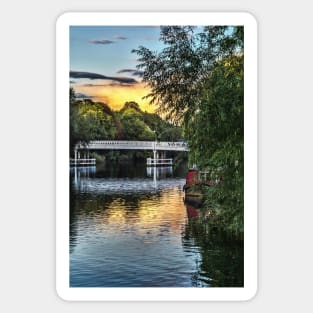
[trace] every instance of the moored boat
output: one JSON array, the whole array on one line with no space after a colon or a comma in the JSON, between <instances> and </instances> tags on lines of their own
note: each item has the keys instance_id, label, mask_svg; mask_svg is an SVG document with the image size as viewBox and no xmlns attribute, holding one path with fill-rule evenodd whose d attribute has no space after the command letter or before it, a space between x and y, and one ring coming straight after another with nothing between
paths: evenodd
<instances>
[{"instance_id":1,"label":"moored boat","mask_svg":"<svg viewBox=\"0 0 313 313\"><path fill-rule=\"evenodd\" d=\"M202 204L203 199L203 195L200 188L197 185L197 180L199 172L198 170L194 169L189 169L186 176L186 182L184 186L183 185L183 189L185 193L185 199L184 197L185 202L198 206Z\"/></svg>"}]
</instances>

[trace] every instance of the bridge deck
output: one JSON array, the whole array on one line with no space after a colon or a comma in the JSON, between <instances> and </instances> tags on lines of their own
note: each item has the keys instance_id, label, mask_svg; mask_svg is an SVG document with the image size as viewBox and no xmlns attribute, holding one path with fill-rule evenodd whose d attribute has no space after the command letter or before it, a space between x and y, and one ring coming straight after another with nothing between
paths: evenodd
<instances>
[{"instance_id":1,"label":"bridge deck","mask_svg":"<svg viewBox=\"0 0 313 313\"><path fill-rule=\"evenodd\" d=\"M128 141L106 140L98 140L96 141L91 141L87 144L83 144L81 143L76 145L75 149L100 150L146 150L167 151L188 151L188 148L185 142L167 142L145 141Z\"/></svg>"}]
</instances>

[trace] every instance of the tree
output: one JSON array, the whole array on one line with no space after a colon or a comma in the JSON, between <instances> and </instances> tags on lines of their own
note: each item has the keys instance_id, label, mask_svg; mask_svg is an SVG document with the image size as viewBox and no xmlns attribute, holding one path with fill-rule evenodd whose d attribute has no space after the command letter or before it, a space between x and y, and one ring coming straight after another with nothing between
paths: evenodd
<instances>
[{"instance_id":1,"label":"tree","mask_svg":"<svg viewBox=\"0 0 313 313\"><path fill-rule=\"evenodd\" d=\"M187 26L161 26L160 40L165 44L165 48L159 53L150 51L149 49L142 46L131 51L138 54L140 63L137 67L143 71L142 80L149 85L151 91L146 97L153 103L158 104L158 113L166 114L167 118L175 123L180 123L187 119L188 120L197 110L203 87L203 82L207 79L210 72L216 61L241 50L243 45L243 27L211 26L204 27L203 32L199 33L195 33L195 27Z\"/></svg>"},{"instance_id":2,"label":"tree","mask_svg":"<svg viewBox=\"0 0 313 313\"><path fill-rule=\"evenodd\" d=\"M70 151L69 151L71 155L71 151L72 152L75 145L78 140L79 135L78 134L78 127L77 123L78 113L78 106L76 101L76 97L74 89L71 86L69 94L69 99L70 119Z\"/></svg>"},{"instance_id":3,"label":"tree","mask_svg":"<svg viewBox=\"0 0 313 313\"><path fill-rule=\"evenodd\" d=\"M211 179L223 177L223 182L217 186L207 190L207 205L215 208L221 216L221 221L224 225L224 227L237 233L243 233L243 193L244 135L243 76L243 56L236 56L228 57L217 63L212 71L206 83L208 88L203 90L202 100L199 105L199 112L185 124L185 132L191 152L190 154L191 162L195 162L202 168L209 170L211 173Z\"/></svg>"},{"instance_id":4,"label":"tree","mask_svg":"<svg viewBox=\"0 0 313 313\"><path fill-rule=\"evenodd\" d=\"M159 54L141 46L133 51L139 55L141 62L138 67L143 71L143 81L150 86L151 92L146 96L153 103L157 103L159 107L158 111L166 115L170 120L183 125L184 135L190 149L189 158L190 163L197 163L201 169L209 170L212 178L224 179L221 183L205 191L207 200L206 206L214 205L222 225L227 230L242 234L243 228L243 58L243 27L211 26L204 27L201 33L196 28L188 26L169 26L161 28L160 40L164 43L165 47Z\"/></svg>"},{"instance_id":5,"label":"tree","mask_svg":"<svg viewBox=\"0 0 313 313\"><path fill-rule=\"evenodd\" d=\"M77 121L79 129L80 139L82 141L86 141L104 139L113 139L115 136L114 122L112 116L106 113L103 107L102 103L95 103L90 100L88 101L85 100L80 103L78 113Z\"/></svg>"},{"instance_id":6,"label":"tree","mask_svg":"<svg viewBox=\"0 0 313 313\"><path fill-rule=\"evenodd\" d=\"M104 139L114 139L117 131L115 126L116 124L113 111L105 104L100 102L94 102L90 99L76 100L75 91L71 87L69 100L70 102L70 152L72 151L75 144L80 141L86 143L91 140Z\"/></svg>"},{"instance_id":7,"label":"tree","mask_svg":"<svg viewBox=\"0 0 313 313\"><path fill-rule=\"evenodd\" d=\"M143 113L140 109L138 104L134 102L126 102L124 106L121 110L121 119L120 119L122 127L122 138L126 140L154 140L154 133L150 128L144 121L143 117Z\"/></svg>"}]
</instances>

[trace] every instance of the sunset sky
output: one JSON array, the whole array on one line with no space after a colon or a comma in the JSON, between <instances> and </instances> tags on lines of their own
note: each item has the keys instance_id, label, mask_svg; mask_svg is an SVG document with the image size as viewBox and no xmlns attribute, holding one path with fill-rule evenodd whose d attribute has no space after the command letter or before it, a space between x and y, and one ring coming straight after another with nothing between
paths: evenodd
<instances>
[{"instance_id":1,"label":"sunset sky","mask_svg":"<svg viewBox=\"0 0 313 313\"><path fill-rule=\"evenodd\" d=\"M138 103L142 109L152 113L155 108L147 103L149 101L141 99L150 91L141 81L140 76L136 68L138 56L130 51L141 45L146 47L154 51L163 49L162 43L158 40L159 36L160 28L153 26L72 26L70 29L70 84L74 89L78 98L89 98L95 101L100 101L109 104L113 109L117 110L121 108L126 101L134 101Z\"/></svg>"}]
</instances>

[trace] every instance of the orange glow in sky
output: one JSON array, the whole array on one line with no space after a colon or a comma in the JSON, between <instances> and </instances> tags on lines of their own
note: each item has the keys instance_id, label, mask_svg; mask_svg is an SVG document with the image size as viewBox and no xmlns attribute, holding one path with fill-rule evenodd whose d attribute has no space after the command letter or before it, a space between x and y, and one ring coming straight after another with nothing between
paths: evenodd
<instances>
[{"instance_id":1,"label":"orange glow in sky","mask_svg":"<svg viewBox=\"0 0 313 313\"><path fill-rule=\"evenodd\" d=\"M131 52L139 47L143 46L152 51L160 51L165 46L159 41L160 31L160 27L140 26L95 26L70 26L70 61L69 76L71 88L73 87L78 99L90 99L96 102L102 102L107 104L114 110L119 110L124 106L125 102L135 101L143 111L154 113L156 109L156 105L150 105L147 99L142 98L151 92L148 87L142 82L143 69L138 70L138 65L142 62L138 60L138 54Z\"/></svg>"},{"instance_id":2,"label":"orange glow in sky","mask_svg":"<svg viewBox=\"0 0 313 313\"><path fill-rule=\"evenodd\" d=\"M148 99L141 99L149 93L149 89L143 83L139 83L134 85L128 86L122 86L118 84L104 85L87 85L89 84L81 85L75 85L75 91L80 93L89 95L93 95L92 100L96 102L103 102L107 104L114 110L119 110L123 107L125 102L134 101L138 103L142 110L151 113L155 112L156 106L154 105L150 105Z\"/></svg>"}]
</instances>

